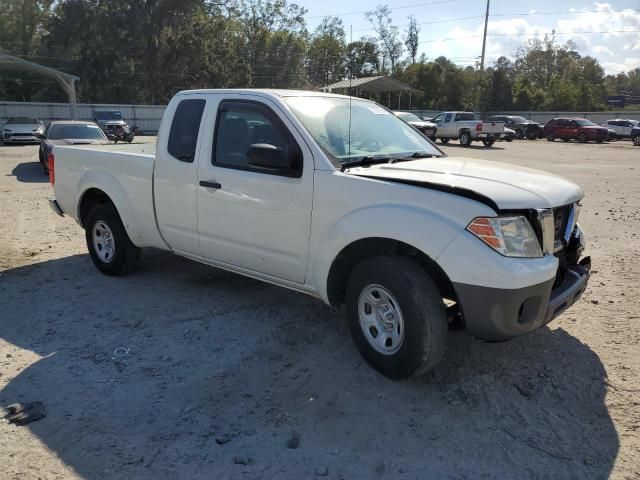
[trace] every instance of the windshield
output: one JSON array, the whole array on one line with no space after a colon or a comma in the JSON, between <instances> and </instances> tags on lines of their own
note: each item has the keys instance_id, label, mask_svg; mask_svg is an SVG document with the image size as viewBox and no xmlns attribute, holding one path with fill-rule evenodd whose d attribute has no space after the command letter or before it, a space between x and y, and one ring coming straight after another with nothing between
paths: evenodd
<instances>
[{"instance_id":1,"label":"windshield","mask_svg":"<svg viewBox=\"0 0 640 480\"><path fill-rule=\"evenodd\" d=\"M117 111L99 111L95 113L98 120L104 120L108 121L115 120L122 120L122 116L121 112Z\"/></svg>"},{"instance_id":2,"label":"windshield","mask_svg":"<svg viewBox=\"0 0 640 480\"><path fill-rule=\"evenodd\" d=\"M11 117L7 120L6 124L23 125L28 125L30 124L39 125L39 122L37 118L29 117Z\"/></svg>"},{"instance_id":3,"label":"windshield","mask_svg":"<svg viewBox=\"0 0 640 480\"><path fill-rule=\"evenodd\" d=\"M397 116L403 120L407 122L422 122L422 121L419 117L414 114L405 112L397 112L396 115Z\"/></svg>"},{"instance_id":4,"label":"windshield","mask_svg":"<svg viewBox=\"0 0 640 480\"><path fill-rule=\"evenodd\" d=\"M386 109L372 102L355 99L323 97L289 97L284 100L321 148L333 159L345 163L366 157L386 157L393 158L409 156L417 152L439 156L443 155L424 136Z\"/></svg>"},{"instance_id":5,"label":"windshield","mask_svg":"<svg viewBox=\"0 0 640 480\"><path fill-rule=\"evenodd\" d=\"M593 126L596 125L592 122L588 120L582 119L574 121L580 126Z\"/></svg>"},{"instance_id":6,"label":"windshield","mask_svg":"<svg viewBox=\"0 0 640 480\"><path fill-rule=\"evenodd\" d=\"M103 140L107 140L99 127L95 125L85 124L87 125L52 125L47 139L53 140L70 139L80 139Z\"/></svg>"}]
</instances>

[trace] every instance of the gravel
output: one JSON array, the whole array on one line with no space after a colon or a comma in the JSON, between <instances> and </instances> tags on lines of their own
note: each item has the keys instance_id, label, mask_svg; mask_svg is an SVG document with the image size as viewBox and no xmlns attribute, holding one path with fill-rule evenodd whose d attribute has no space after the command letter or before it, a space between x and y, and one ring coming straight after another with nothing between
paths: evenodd
<instances>
[{"instance_id":1,"label":"gravel","mask_svg":"<svg viewBox=\"0 0 640 480\"><path fill-rule=\"evenodd\" d=\"M443 148L448 154L507 161L551 171L577 181L587 191L580 218L587 235L595 272L583 299L544 329L508 342L484 343L461 332L450 332L445 360L425 377L397 383L382 377L363 363L351 341L342 314L307 296L197 264L160 251L145 251L139 272L116 279L99 274L89 261L81 229L71 219L56 217L46 203L52 191L37 162L37 146L0 147L0 406L38 400L47 406L47 417L22 428L0 422L0 461L3 479L63 478L67 480L113 478L159 479L306 478L325 473L332 478L423 478L427 471L432 478L610 478L618 480L640 477L640 241L640 149L625 141L600 145L537 141L519 141L466 149L453 144ZM289 446L293 431L303 439L294 449ZM129 353L114 360L114 351ZM233 438L221 447L217 439Z\"/></svg>"}]
</instances>

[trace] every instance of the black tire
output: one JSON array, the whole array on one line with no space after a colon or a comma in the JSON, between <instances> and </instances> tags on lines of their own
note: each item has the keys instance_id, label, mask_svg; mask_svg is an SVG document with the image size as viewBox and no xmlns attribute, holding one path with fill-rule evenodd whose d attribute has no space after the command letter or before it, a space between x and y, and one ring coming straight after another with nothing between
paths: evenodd
<instances>
[{"instance_id":1,"label":"black tire","mask_svg":"<svg viewBox=\"0 0 640 480\"><path fill-rule=\"evenodd\" d=\"M439 289L425 270L416 263L404 257L390 255L369 258L356 266L349 279L346 296L346 313L353 339L361 354L372 367L387 377L398 379L419 375L428 371L440 362L445 353L448 327L444 304ZM361 327L358 309L361 293L373 286L382 287L392 294L400 310L404 325L404 337L398 346L398 350L391 354L381 353L372 346Z\"/></svg>"},{"instance_id":2,"label":"black tire","mask_svg":"<svg viewBox=\"0 0 640 480\"><path fill-rule=\"evenodd\" d=\"M527 131L526 137L527 139L532 140L536 140L539 136L538 132L532 131L528 132Z\"/></svg>"},{"instance_id":3,"label":"black tire","mask_svg":"<svg viewBox=\"0 0 640 480\"><path fill-rule=\"evenodd\" d=\"M522 129L516 129L515 132L515 138L521 140L519 139L523 139L525 136L525 135Z\"/></svg>"},{"instance_id":4,"label":"black tire","mask_svg":"<svg viewBox=\"0 0 640 480\"><path fill-rule=\"evenodd\" d=\"M440 142L445 145L449 143L450 139L448 138L440 138Z\"/></svg>"},{"instance_id":5,"label":"black tire","mask_svg":"<svg viewBox=\"0 0 640 480\"><path fill-rule=\"evenodd\" d=\"M494 145L495 143L495 139L483 139L482 142L485 146L486 147L490 147ZM510 141L512 140L507 140Z\"/></svg>"},{"instance_id":6,"label":"black tire","mask_svg":"<svg viewBox=\"0 0 640 480\"><path fill-rule=\"evenodd\" d=\"M137 247L131 242L114 205L110 203L104 203L96 206L91 210L84 221L86 242L92 262L104 274L115 276L124 275L133 271L136 267L140 257L141 249ZM93 241L93 231L95 226L100 223L106 225L111 232L114 246L113 253L108 261L105 261L100 258Z\"/></svg>"},{"instance_id":7,"label":"black tire","mask_svg":"<svg viewBox=\"0 0 640 480\"><path fill-rule=\"evenodd\" d=\"M567 142L569 142L570 139L566 138L563 138L562 141Z\"/></svg>"},{"instance_id":8,"label":"black tire","mask_svg":"<svg viewBox=\"0 0 640 480\"><path fill-rule=\"evenodd\" d=\"M471 145L473 140L472 141L471 133L467 130L463 130L462 132L461 130L459 137L459 141L460 145L467 147Z\"/></svg>"},{"instance_id":9,"label":"black tire","mask_svg":"<svg viewBox=\"0 0 640 480\"><path fill-rule=\"evenodd\" d=\"M598 140L596 141L598 144L602 144L603 142L603 140Z\"/></svg>"},{"instance_id":10,"label":"black tire","mask_svg":"<svg viewBox=\"0 0 640 480\"><path fill-rule=\"evenodd\" d=\"M577 138L578 142L581 143L587 143L588 139L587 135L584 133L580 133Z\"/></svg>"},{"instance_id":11,"label":"black tire","mask_svg":"<svg viewBox=\"0 0 640 480\"><path fill-rule=\"evenodd\" d=\"M506 140L508 142L512 142L514 138L512 137L507 137Z\"/></svg>"},{"instance_id":12,"label":"black tire","mask_svg":"<svg viewBox=\"0 0 640 480\"><path fill-rule=\"evenodd\" d=\"M546 136L547 141L553 142L555 140L555 136L551 134Z\"/></svg>"},{"instance_id":13,"label":"black tire","mask_svg":"<svg viewBox=\"0 0 640 480\"><path fill-rule=\"evenodd\" d=\"M637 136L632 137L632 141L635 146L640 146L640 135L635 135Z\"/></svg>"}]
</instances>

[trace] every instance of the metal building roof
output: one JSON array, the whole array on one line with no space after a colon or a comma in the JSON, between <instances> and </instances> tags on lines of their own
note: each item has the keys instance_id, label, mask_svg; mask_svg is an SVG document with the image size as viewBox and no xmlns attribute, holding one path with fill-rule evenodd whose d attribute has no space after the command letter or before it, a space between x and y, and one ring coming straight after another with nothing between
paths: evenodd
<instances>
[{"instance_id":1,"label":"metal building roof","mask_svg":"<svg viewBox=\"0 0 640 480\"><path fill-rule=\"evenodd\" d=\"M320 88L320 90L330 92L336 89L357 88L358 90L378 93L379 92L389 92L416 91L408 85L390 76L376 76L372 77L368 77L348 80L343 80Z\"/></svg>"}]
</instances>

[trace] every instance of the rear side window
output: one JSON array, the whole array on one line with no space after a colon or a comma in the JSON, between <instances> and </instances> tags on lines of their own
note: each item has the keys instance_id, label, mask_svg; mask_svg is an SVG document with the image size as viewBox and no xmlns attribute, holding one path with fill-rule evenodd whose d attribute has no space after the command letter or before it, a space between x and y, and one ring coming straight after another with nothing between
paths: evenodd
<instances>
[{"instance_id":1,"label":"rear side window","mask_svg":"<svg viewBox=\"0 0 640 480\"><path fill-rule=\"evenodd\" d=\"M167 149L169 154L175 158L184 162L193 162L195 157L198 134L200 129L200 125L206 101L203 99L187 99L181 101L177 107L173 119L169 136Z\"/></svg>"},{"instance_id":2,"label":"rear side window","mask_svg":"<svg viewBox=\"0 0 640 480\"><path fill-rule=\"evenodd\" d=\"M447 113L445 116L445 122L447 123L451 121L452 114L451 113Z\"/></svg>"},{"instance_id":3,"label":"rear side window","mask_svg":"<svg viewBox=\"0 0 640 480\"><path fill-rule=\"evenodd\" d=\"M466 113L457 113L455 117L455 121L470 121L475 120L475 115L472 113L468 113L464 112Z\"/></svg>"}]
</instances>

